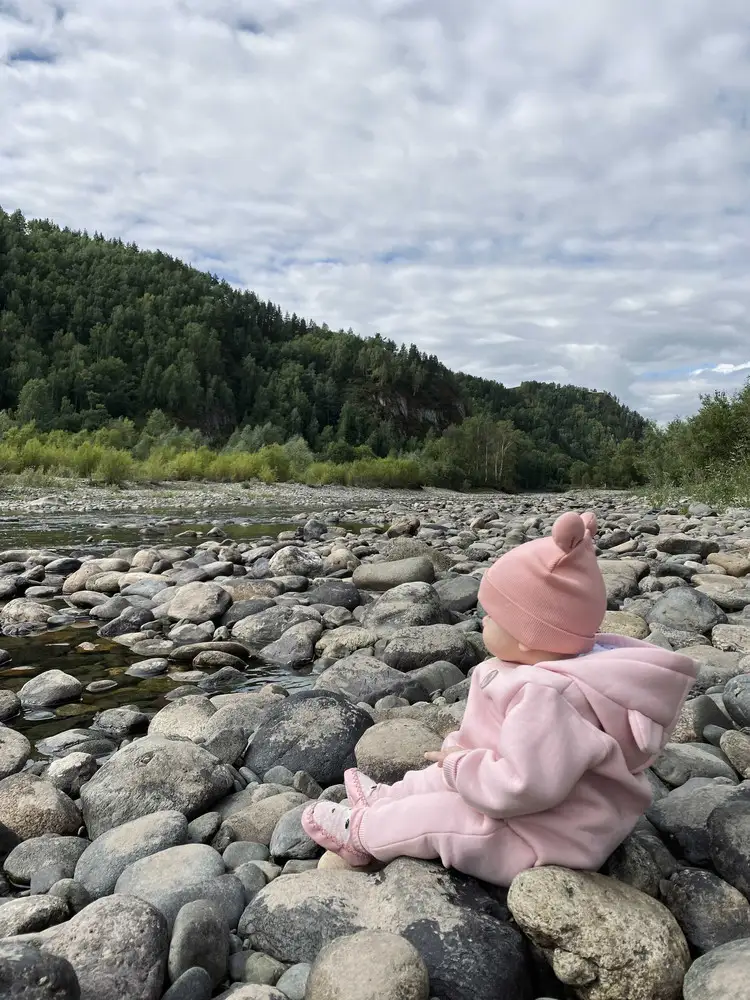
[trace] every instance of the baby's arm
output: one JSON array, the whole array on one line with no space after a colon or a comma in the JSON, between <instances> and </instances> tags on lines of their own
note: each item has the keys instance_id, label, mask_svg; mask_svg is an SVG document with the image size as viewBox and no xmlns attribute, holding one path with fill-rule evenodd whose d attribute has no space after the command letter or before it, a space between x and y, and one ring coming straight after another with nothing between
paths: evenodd
<instances>
[{"instance_id":1,"label":"baby's arm","mask_svg":"<svg viewBox=\"0 0 750 1000\"><path fill-rule=\"evenodd\" d=\"M565 799L585 772L600 763L610 749L603 734L585 721L571 705L554 689L528 683L522 690L506 716L498 737L498 752L481 749L452 754L444 759L443 772L447 784L475 809L493 818L510 818L542 811L556 806Z\"/></svg>"}]
</instances>

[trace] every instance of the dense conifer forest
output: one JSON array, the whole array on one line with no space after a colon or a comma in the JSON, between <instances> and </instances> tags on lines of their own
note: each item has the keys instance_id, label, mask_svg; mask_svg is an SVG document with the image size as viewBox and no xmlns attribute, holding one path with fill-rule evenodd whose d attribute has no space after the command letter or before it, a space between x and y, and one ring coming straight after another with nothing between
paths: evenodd
<instances>
[{"instance_id":1,"label":"dense conifer forest","mask_svg":"<svg viewBox=\"0 0 750 1000\"><path fill-rule=\"evenodd\" d=\"M514 388L448 370L436 357L380 337L364 338L309 321L158 252L24 218L0 211L0 471L15 472L31 466L92 475L104 462L104 479L162 470L178 478L298 478L308 481L537 489L576 485L630 486L643 480L643 444L653 433L643 418L606 393L531 381Z\"/></svg>"}]
</instances>

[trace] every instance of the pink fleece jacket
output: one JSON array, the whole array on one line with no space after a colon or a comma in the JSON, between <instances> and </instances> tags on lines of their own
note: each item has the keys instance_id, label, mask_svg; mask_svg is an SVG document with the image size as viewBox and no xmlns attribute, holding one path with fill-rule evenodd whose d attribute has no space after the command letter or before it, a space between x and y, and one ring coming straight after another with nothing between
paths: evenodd
<instances>
[{"instance_id":1,"label":"pink fleece jacket","mask_svg":"<svg viewBox=\"0 0 750 1000\"><path fill-rule=\"evenodd\" d=\"M630 831L651 800L651 790L644 771L669 738L698 669L691 659L644 642L613 635L599 635L593 652L578 657L526 666L488 660L475 669L462 727L445 740L444 749L457 744L467 749L447 757L442 769L444 780L469 806L489 817L503 820L535 852L537 865L560 864L580 868L597 868Z\"/></svg>"}]
</instances>

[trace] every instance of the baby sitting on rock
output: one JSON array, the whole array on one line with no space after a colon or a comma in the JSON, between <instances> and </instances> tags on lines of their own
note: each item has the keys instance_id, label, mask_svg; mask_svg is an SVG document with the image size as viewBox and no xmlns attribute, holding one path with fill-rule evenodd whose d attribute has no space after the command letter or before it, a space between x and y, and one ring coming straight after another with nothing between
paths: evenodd
<instances>
[{"instance_id":1,"label":"baby sitting on rock","mask_svg":"<svg viewBox=\"0 0 750 1000\"><path fill-rule=\"evenodd\" d=\"M485 611L484 642L493 657L475 668L462 726L445 739L441 751L425 755L435 764L409 773L396 785L378 785L354 768L344 775L350 806L323 801L306 808L301 822L311 839L356 867L401 856L441 860L445 866L505 887L524 869L546 865L596 870L629 833L651 801L651 788L644 771L666 743L697 672L692 659L634 639L598 633L607 608L606 590L591 537L597 532L595 515L566 513L555 523L551 537L531 541L505 554L484 575L478 597Z\"/></svg>"}]
</instances>

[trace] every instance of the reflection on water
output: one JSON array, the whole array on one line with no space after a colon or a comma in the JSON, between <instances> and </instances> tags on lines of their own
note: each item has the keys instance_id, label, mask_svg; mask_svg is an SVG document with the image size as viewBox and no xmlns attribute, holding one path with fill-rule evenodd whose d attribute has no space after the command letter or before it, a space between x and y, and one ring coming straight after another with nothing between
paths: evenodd
<instances>
[{"instance_id":1,"label":"reflection on water","mask_svg":"<svg viewBox=\"0 0 750 1000\"><path fill-rule=\"evenodd\" d=\"M95 680L113 679L118 686L102 693L84 693L80 701L33 713L10 720L8 724L25 733L32 743L70 728L88 725L98 711L132 704L152 713L167 704L165 694L184 683L178 676L181 671L192 669L190 664L174 664L163 677L133 678L125 673L131 665L145 659L131 654L128 648L96 635L97 624L87 619L72 625L35 635L11 637L0 634L0 646L12 655L12 665L0 669L0 688L18 691L29 678L50 669L59 669L76 677L85 687ZM211 522L190 518L184 511L180 514L165 512L137 515L108 516L107 523L92 524L92 517L77 512L0 518L0 549L51 549L64 555L102 554L124 546L146 547L177 544L198 545L217 521L231 541L241 541L277 535L281 531L298 529L300 523L291 521L297 511L254 507L245 519L237 512L211 511ZM251 663L246 668L246 680L240 690L251 690L274 680L291 689L310 686L310 678L304 674L290 673ZM195 530L198 540L175 539L176 534ZM79 649L81 643L91 643L97 648L89 653ZM357 531L360 525L343 525Z\"/></svg>"},{"instance_id":2,"label":"reflection on water","mask_svg":"<svg viewBox=\"0 0 750 1000\"><path fill-rule=\"evenodd\" d=\"M81 700L43 711L52 718L38 719L38 712L31 713L31 718L20 716L8 722L12 727L24 733L32 743L70 728L87 726L97 712L126 705L133 705L152 713L167 704L166 694L183 683L178 676L179 672L191 669L190 664L173 664L164 676L140 679L126 675L128 667L144 659L133 655L126 647L98 637L93 626L87 623L49 631L38 635L19 637L0 636L0 644L12 654L11 666L0 668L0 688L18 691L29 678L50 669L61 670L77 678L84 687L96 680L110 679L116 682L117 687L98 694L84 692ZM271 669L261 664L250 664L246 669L246 681L240 690L251 690L273 681L281 683L289 690L309 686L309 676ZM96 652L82 652L77 649L84 642L96 645Z\"/></svg>"}]
</instances>

